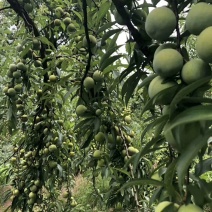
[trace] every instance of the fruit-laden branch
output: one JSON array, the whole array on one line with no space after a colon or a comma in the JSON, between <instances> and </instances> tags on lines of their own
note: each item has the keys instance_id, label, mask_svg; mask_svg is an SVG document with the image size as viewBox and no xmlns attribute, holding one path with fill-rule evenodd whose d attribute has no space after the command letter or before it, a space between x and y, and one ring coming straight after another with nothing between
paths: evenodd
<instances>
[{"instance_id":1,"label":"fruit-laden branch","mask_svg":"<svg viewBox=\"0 0 212 212\"><path fill-rule=\"evenodd\" d=\"M87 42L88 56L86 68L85 72L81 80L80 96L82 97L83 86L83 82L85 79L90 69L91 61L92 54L90 42L88 28L87 10L87 4L86 0L84 0L82 1L83 9L83 13L84 19L83 23L85 31L85 34Z\"/></svg>"},{"instance_id":2,"label":"fruit-laden branch","mask_svg":"<svg viewBox=\"0 0 212 212\"><path fill-rule=\"evenodd\" d=\"M134 39L134 40L137 44L139 48L146 57L151 61L151 53L148 49L148 47L143 45L142 37L139 32L133 25L130 20L129 15L125 9L124 5L123 4L120 0L112 0L113 4L115 5L116 9L126 24L127 27Z\"/></svg>"},{"instance_id":3,"label":"fruit-laden branch","mask_svg":"<svg viewBox=\"0 0 212 212\"><path fill-rule=\"evenodd\" d=\"M11 7L12 6L7 6L9 7L0 8L0 11L7 10L5 9L10 9Z\"/></svg>"},{"instance_id":4,"label":"fruit-laden branch","mask_svg":"<svg viewBox=\"0 0 212 212\"><path fill-rule=\"evenodd\" d=\"M40 35L39 31L36 26L32 19L29 16L25 9L21 6L17 0L7 0L9 4L10 4L12 9L23 19L26 26L31 33L32 31L35 37L39 37ZM40 55L43 60L45 57L45 47L43 43L41 41L41 44ZM48 74L45 74L44 77L44 82L47 82L48 80ZM47 67L47 61L46 63L44 59L43 68L46 69Z\"/></svg>"}]
</instances>

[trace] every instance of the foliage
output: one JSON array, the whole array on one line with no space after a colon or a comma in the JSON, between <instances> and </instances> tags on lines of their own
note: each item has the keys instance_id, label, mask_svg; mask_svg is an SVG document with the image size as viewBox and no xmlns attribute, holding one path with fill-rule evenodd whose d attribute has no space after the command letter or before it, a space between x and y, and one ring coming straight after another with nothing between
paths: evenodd
<instances>
[{"instance_id":1,"label":"foliage","mask_svg":"<svg viewBox=\"0 0 212 212\"><path fill-rule=\"evenodd\" d=\"M211 134L211 75L200 78L190 84L183 81L180 72L184 64L198 55L195 50L196 36L186 29L186 18L188 11L198 1L166 0L166 4L173 19L165 33L161 30L158 37L150 32L164 27L165 23L154 17L147 27L146 21L153 8L158 8L159 0L146 1L104 0L63 0L46 0L42 1L18 0L0 1L1 17L0 43L1 85L0 101L1 109L1 143L12 149L1 161L1 165L9 163L6 178L1 179L3 183L9 183L13 188L3 196L12 200L11 210L33 211L37 208L42 211L73 211L82 206L78 205L72 190L75 175L87 172L94 184L93 197L102 199L102 208L113 208L118 211L144 211L163 201L168 201L182 205L186 203L193 203L203 208L206 204L212 209L211 192L212 180L204 177L211 169L211 147L207 142ZM180 62L170 62L168 57L156 51L159 46L161 52L168 48L161 45L173 43L172 51L180 55ZM150 95L149 85L158 75L163 78L159 85L165 85L169 80L174 81L176 86L165 86ZM101 174L102 180L109 183L105 191L98 189L98 179ZM60 192L65 187L65 201L61 200ZM156 55L160 55L164 62L155 62ZM127 42L118 44L124 33ZM198 18L198 26L205 26ZM162 71L166 71L166 75L160 76ZM177 66L173 71L173 63ZM189 20L192 26L193 19Z\"/></svg>"}]
</instances>

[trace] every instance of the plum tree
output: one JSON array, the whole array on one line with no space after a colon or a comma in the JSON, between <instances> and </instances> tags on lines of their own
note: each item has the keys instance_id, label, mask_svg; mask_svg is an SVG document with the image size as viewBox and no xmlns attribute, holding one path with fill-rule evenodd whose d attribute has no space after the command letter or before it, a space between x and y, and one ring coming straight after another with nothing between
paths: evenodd
<instances>
[{"instance_id":1,"label":"plum tree","mask_svg":"<svg viewBox=\"0 0 212 212\"><path fill-rule=\"evenodd\" d=\"M1 69L1 89L4 95L0 95L1 111L0 136L0 167L5 166L7 170L5 181L11 189L2 196L5 200L11 196L11 211L107 211L111 210L128 211L152 211L156 210L175 211L180 204L182 211L188 202L196 207L211 206L210 178L204 179L209 170L211 149L207 141L211 134L211 57L211 3L207 1L181 1L98 0L94 1L82 0L62 1L54 0L36 1L24 0L16 1L8 0L0 5L1 17L1 53L0 57ZM73 187L79 173L87 177L88 182L83 189L83 194L78 198ZM85 197L89 191L89 201L84 203ZM91 193L86 187L93 183ZM166 2L166 6L159 7L160 3ZM6 146L9 150L1 151ZM197 40L192 34L198 35ZM64 198L60 195L65 191ZM103 180L104 186L99 185ZM94 201L90 202L91 197Z\"/></svg>"}]
</instances>

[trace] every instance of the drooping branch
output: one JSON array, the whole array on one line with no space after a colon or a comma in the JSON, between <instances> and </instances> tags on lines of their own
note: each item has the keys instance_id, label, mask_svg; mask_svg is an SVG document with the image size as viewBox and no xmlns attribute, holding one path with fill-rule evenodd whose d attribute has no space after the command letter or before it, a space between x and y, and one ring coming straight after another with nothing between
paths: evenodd
<instances>
[{"instance_id":1,"label":"drooping branch","mask_svg":"<svg viewBox=\"0 0 212 212\"><path fill-rule=\"evenodd\" d=\"M7 0L11 7L16 13L17 14L24 20L25 25L29 31L33 33L35 37L39 37L40 35L39 31L34 22L30 17L28 13L26 11L19 3L17 0ZM46 58L45 57L45 47L43 43L41 41L41 45L40 54L42 59ZM47 82L48 80L48 74L45 74L44 77L44 82ZM44 59L43 67L44 67L45 70L47 67L47 61L46 63Z\"/></svg>"}]
</instances>

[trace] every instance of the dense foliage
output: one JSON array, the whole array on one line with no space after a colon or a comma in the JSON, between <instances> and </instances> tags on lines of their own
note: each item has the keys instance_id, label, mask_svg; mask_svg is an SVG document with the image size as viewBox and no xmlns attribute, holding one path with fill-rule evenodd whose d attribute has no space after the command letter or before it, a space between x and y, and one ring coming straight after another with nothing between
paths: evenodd
<instances>
[{"instance_id":1,"label":"dense foliage","mask_svg":"<svg viewBox=\"0 0 212 212\"><path fill-rule=\"evenodd\" d=\"M211 146L208 140L212 133L211 125L212 115L211 81L212 45L212 6L210 1L174 0L159 1L97 0L9 0L0 2L1 29L0 34L1 90L0 94L1 108L1 134L0 183L9 185L9 189L3 194L5 200L9 199L13 202L10 207L12 211L86 211L86 208L80 209L73 194L74 179L77 174L84 173L93 183L94 199L101 201L104 208L113 208L118 211L152 211L154 206L158 205L154 211L193 211L212 210L212 182L209 173L212 169ZM105 190L97 188L96 181L100 177L108 183ZM158 3L165 4L162 8Z\"/></svg>"}]
</instances>

